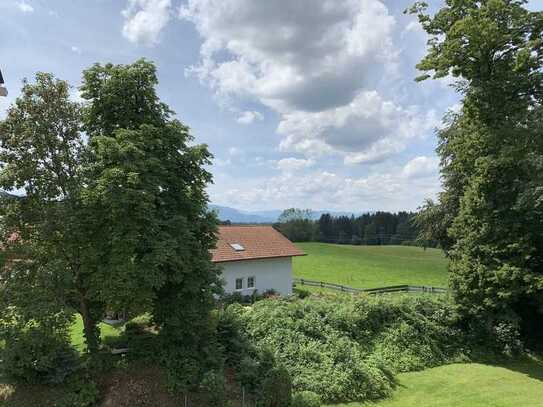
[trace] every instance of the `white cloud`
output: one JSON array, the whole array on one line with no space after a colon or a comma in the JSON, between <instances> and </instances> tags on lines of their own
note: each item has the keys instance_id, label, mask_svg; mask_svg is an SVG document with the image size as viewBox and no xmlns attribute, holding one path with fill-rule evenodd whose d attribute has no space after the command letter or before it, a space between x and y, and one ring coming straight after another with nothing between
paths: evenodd
<instances>
[{"instance_id":1,"label":"white cloud","mask_svg":"<svg viewBox=\"0 0 543 407\"><path fill-rule=\"evenodd\" d=\"M16 3L19 10L24 13L30 13L34 12L34 9L32 5L23 0Z\"/></svg>"},{"instance_id":2,"label":"white cloud","mask_svg":"<svg viewBox=\"0 0 543 407\"><path fill-rule=\"evenodd\" d=\"M279 170L286 172L292 172L299 171L305 168L312 167L315 163L315 161L311 159L300 159L292 157L288 157L290 158L285 158L278 161L276 165Z\"/></svg>"},{"instance_id":3,"label":"white cloud","mask_svg":"<svg viewBox=\"0 0 543 407\"><path fill-rule=\"evenodd\" d=\"M379 65L378 70L382 69L382 64L396 58L390 35L396 22L379 0L349 0L316 2L312 0L284 1L280 4L266 0L189 0L188 4L181 8L180 16L194 23L205 41L201 49L202 61L194 70L202 80L206 81L219 93L233 95L245 94L279 110L294 109L317 111L348 103L355 95L358 88L372 77L371 65ZM230 54L230 58L224 59L224 51Z\"/></svg>"},{"instance_id":4,"label":"white cloud","mask_svg":"<svg viewBox=\"0 0 543 407\"><path fill-rule=\"evenodd\" d=\"M75 53L80 55L82 54L82 50L79 47L75 46L71 46L71 51Z\"/></svg>"},{"instance_id":5,"label":"white cloud","mask_svg":"<svg viewBox=\"0 0 543 407\"><path fill-rule=\"evenodd\" d=\"M241 113L237 119L237 122L241 124L250 124L254 122L256 120L263 120L263 116L260 112L254 111L243 111L245 112L241 112Z\"/></svg>"},{"instance_id":6,"label":"white cloud","mask_svg":"<svg viewBox=\"0 0 543 407\"><path fill-rule=\"evenodd\" d=\"M386 173L375 173L360 177L344 177L333 172L322 170L315 170L310 172L302 173L290 171L281 173L279 176L263 179L252 179L244 180L242 189L237 180L223 178L211 188L210 194L213 202L249 210L254 209L275 209L289 207L308 207L313 209L350 210L362 211L369 210L415 210L426 197L434 197L441 190L438 177L412 178L405 178L401 171Z\"/></svg>"},{"instance_id":7,"label":"white cloud","mask_svg":"<svg viewBox=\"0 0 543 407\"><path fill-rule=\"evenodd\" d=\"M159 36L161 32L170 20L171 0L128 0L127 7L121 12L125 20L122 30L123 36L133 43L142 43L149 46L156 45L159 40Z\"/></svg>"},{"instance_id":8,"label":"white cloud","mask_svg":"<svg viewBox=\"0 0 543 407\"><path fill-rule=\"evenodd\" d=\"M242 153L242 151L236 147L230 147L228 150L228 154L231 156L235 156L243 154Z\"/></svg>"},{"instance_id":9,"label":"white cloud","mask_svg":"<svg viewBox=\"0 0 543 407\"><path fill-rule=\"evenodd\" d=\"M277 131L285 136L279 147L285 151L294 151L310 155L320 155L332 151L343 153L345 164L355 164L370 163L380 161L404 149L408 140L426 135L429 131L439 123L434 112L430 111L425 114L421 114L415 109L405 109L389 101L384 100L376 91L364 91L357 95L353 101L347 105L320 112L304 112L300 111L284 114Z\"/></svg>"},{"instance_id":10,"label":"white cloud","mask_svg":"<svg viewBox=\"0 0 543 407\"><path fill-rule=\"evenodd\" d=\"M74 87L71 87L70 90L70 97L72 100L73 101L79 103L84 103L87 101L81 97L81 92L78 88Z\"/></svg>"},{"instance_id":11,"label":"white cloud","mask_svg":"<svg viewBox=\"0 0 543 407\"><path fill-rule=\"evenodd\" d=\"M402 171L403 176L410 179L419 178L436 177L438 173L439 169L439 159L436 157L419 156L409 161L404 167Z\"/></svg>"},{"instance_id":12,"label":"white cloud","mask_svg":"<svg viewBox=\"0 0 543 407\"><path fill-rule=\"evenodd\" d=\"M406 25L404 29L404 33L409 32L423 33L424 31L422 25L417 21L419 20L412 20Z\"/></svg>"},{"instance_id":13,"label":"white cloud","mask_svg":"<svg viewBox=\"0 0 543 407\"><path fill-rule=\"evenodd\" d=\"M194 23L203 40L200 63L187 71L210 86L222 102L234 103L238 100L256 101L276 111L280 118L278 133L283 136L280 146L282 150L302 153L309 157L327 154L339 154L347 164L358 164L378 161L404 149L409 139L427 133L435 125L434 112L421 113L419 109L405 106L384 96L380 89L397 74L400 50L393 44L396 21L381 0L307 0L271 2L267 0L188 0L187 4L180 8L180 17ZM255 119L245 112L238 120L242 123ZM415 30L415 24L408 25L409 30Z\"/></svg>"}]
</instances>

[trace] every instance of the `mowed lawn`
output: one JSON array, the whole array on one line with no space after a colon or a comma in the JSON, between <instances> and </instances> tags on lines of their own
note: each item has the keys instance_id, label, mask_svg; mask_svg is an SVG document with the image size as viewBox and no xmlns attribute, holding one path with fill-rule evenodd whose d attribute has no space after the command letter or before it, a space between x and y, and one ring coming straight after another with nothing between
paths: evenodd
<instances>
[{"instance_id":1,"label":"mowed lawn","mask_svg":"<svg viewBox=\"0 0 543 407\"><path fill-rule=\"evenodd\" d=\"M527 360L499 366L476 364L456 364L438 367L419 372L399 374L399 385L393 397L376 403L354 403L334 405L334 407L480 407L539 407L543 406L543 363L535 360Z\"/></svg>"},{"instance_id":2,"label":"mowed lawn","mask_svg":"<svg viewBox=\"0 0 543 407\"><path fill-rule=\"evenodd\" d=\"M448 279L447 266L448 261L441 250L404 246L358 246L317 243L296 243L296 245L309 255L293 258L293 271L294 277L334 283L359 288L372 288L403 284L442 287L446 287Z\"/></svg>"},{"instance_id":3,"label":"mowed lawn","mask_svg":"<svg viewBox=\"0 0 543 407\"><path fill-rule=\"evenodd\" d=\"M86 349L85 341L83 331L83 322L81 316L77 313L74 322L70 329L70 340L72 345L80 352L84 352ZM121 334L123 330L122 326L116 327L109 325L105 323L99 323L101 339L104 340L108 338L116 338Z\"/></svg>"}]
</instances>

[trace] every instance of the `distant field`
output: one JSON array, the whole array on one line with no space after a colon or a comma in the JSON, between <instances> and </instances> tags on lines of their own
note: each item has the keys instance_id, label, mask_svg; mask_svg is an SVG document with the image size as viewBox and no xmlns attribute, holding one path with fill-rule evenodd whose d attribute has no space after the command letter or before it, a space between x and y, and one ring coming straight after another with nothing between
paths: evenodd
<instances>
[{"instance_id":1,"label":"distant field","mask_svg":"<svg viewBox=\"0 0 543 407\"><path fill-rule=\"evenodd\" d=\"M398 246L357 246L316 243L297 243L297 246L306 252L308 256L293 258L293 273L295 277L341 284L357 288L371 288L402 284L446 287L448 279L447 270L447 260L441 251L436 249L423 249L418 247Z\"/></svg>"},{"instance_id":2,"label":"distant field","mask_svg":"<svg viewBox=\"0 0 543 407\"><path fill-rule=\"evenodd\" d=\"M419 372L400 374L398 389L392 398L375 403L355 403L334 405L334 407L450 407L511 407L522 406L539 407L543 406L543 364L538 361L526 361L500 366L493 366L478 364L457 364L439 367Z\"/></svg>"}]
</instances>

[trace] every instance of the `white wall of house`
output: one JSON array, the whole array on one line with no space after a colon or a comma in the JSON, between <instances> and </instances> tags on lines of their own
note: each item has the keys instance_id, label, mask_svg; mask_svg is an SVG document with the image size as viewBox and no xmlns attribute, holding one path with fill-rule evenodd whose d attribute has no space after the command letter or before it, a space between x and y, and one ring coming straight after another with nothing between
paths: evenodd
<instances>
[{"instance_id":1,"label":"white wall of house","mask_svg":"<svg viewBox=\"0 0 543 407\"><path fill-rule=\"evenodd\" d=\"M222 277L225 283L224 289L226 293L240 292L243 295L251 295L255 288L261 294L267 290L272 289L285 296L292 294L292 257L278 258L255 260L248 260L218 263L222 268ZM242 289L236 289L236 279L242 279ZM249 288L248 285L250 277L254 277L254 288Z\"/></svg>"}]
</instances>

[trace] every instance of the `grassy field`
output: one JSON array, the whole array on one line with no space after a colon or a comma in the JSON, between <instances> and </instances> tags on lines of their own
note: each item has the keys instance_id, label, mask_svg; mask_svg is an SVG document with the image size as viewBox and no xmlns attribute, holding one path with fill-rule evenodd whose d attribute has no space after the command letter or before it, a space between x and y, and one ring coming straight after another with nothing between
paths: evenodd
<instances>
[{"instance_id":1,"label":"grassy field","mask_svg":"<svg viewBox=\"0 0 543 407\"><path fill-rule=\"evenodd\" d=\"M398 246L357 246L316 243L297 243L297 246L306 252L308 256L293 258L293 273L295 277L328 282L359 288L371 288L404 284L446 287L448 278L447 271L447 261L442 252L436 249L423 249L418 247Z\"/></svg>"},{"instance_id":2,"label":"grassy field","mask_svg":"<svg viewBox=\"0 0 543 407\"><path fill-rule=\"evenodd\" d=\"M438 367L420 372L399 374L399 387L392 398L376 403L355 403L335 405L334 407L490 407L511 407L522 406L539 407L543 406L543 363L535 360L527 360L499 366L494 366L479 364L456 364Z\"/></svg>"}]
</instances>

